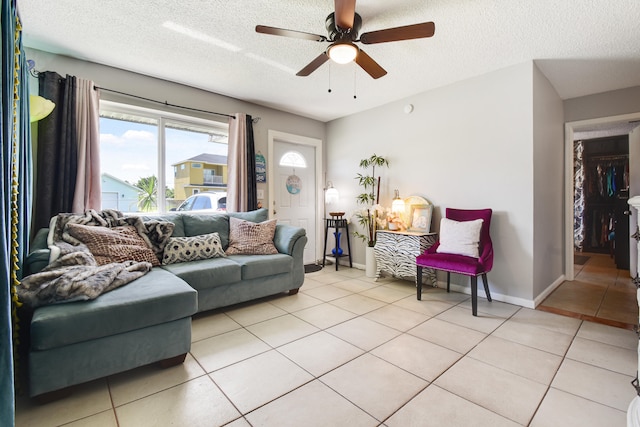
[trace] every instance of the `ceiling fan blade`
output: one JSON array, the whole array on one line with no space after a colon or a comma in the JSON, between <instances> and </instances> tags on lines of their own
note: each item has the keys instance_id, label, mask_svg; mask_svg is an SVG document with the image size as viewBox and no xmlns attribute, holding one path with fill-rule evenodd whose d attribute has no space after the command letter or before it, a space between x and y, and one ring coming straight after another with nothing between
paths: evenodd
<instances>
[{"instance_id":1,"label":"ceiling fan blade","mask_svg":"<svg viewBox=\"0 0 640 427\"><path fill-rule=\"evenodd\" d=\"M369 74L372 78L377 79L387 74L386 70L385 70L375 61L367 54L361 49L360 49L356 57L355 62Z\"/></svg>"},{"instance_id":2,"label":"ceiling fan blade","mask_svg":"<svg viewBox=\"0 0 640 427\"><path fill-rule=\"evenodd\" d=\"M413 39L432 37L435 32L435 25L432 21L423 23L393 28L364 33L360 37L360 41L364 44L370 44Z\"/></svg>"},{"instance_id":3,"label":"ceiling fan blade","mask_svg":"<svg viewBox=\"0 0 640 427\"><path fill-rule=\"evenodd\" d=\"M295 74L298 76L307 76L309 75L323 64L328 60L329 60L329 56L324 52L323 52L310 63L297 73Z\"/></svg>"},{"instance_id":4,"label":"ceiling fan blade","mask_svg":"<svg viewBox=\"0 0 640 427\"><path fill-rule=\"evenodd\" d=\"M355 6L356 0L335 0L335 21L336 25L342 29L352 29L354 22L355 10Z\"/></svg>"},{"instance_id":5,"label":"ceiling fan blade","mask_svg":"<svg viewBox=\"0 0 640 427\"><path fill-rule=\"evenodd\" d=\"M327 38L321 35L319 35L303 32L292 30L283 29L279 28L261 25L257 25L255 29L258 33L268 34L272 35L289 37L303 39L320 42L327 41Z\"/></svg>"}]
</instances>

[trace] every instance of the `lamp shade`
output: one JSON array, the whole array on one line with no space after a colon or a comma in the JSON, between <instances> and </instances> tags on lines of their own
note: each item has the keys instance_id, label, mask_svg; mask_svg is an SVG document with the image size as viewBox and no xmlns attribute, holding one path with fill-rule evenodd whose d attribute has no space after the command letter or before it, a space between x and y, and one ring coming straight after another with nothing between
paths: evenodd
<instances>
[{"instance_id":1,"label":"lamp shade","mask_svg":"<svg viewBox=\"0 0 640 427\"><path fill-rule=\"evenodd\" d=\"M339 193L337 189L333 187L332 182L328 182L328 187L325 194L325 203L328 204L336 204L339 200Z\"/></svg>"},{"instance_id":2,"label":"lamp shade","mask_svg":"<svg viewBox=\"0 0 640 427\"><path fill-rule=\"evenodd\" d=\"M399 197L399 191L395 189L395 193L394 198L392 202L391 211L394 213L403 213L405 210L405 205L404 200Z\"/></svg>"},{"instance_id":3,"label":"lamp shade","mask_svg":"<svg viewBox=\"0 0 640 427\"><path fill-rule=\"evenodd\" d=\"M358 52L358 48L352 43L348 42L341 43L336 43L330 46L328 50L328 54L331 59L335 62L339 64L346 64L354 60Z\"/></svg>"},{"instance_id":4,"label":"lamp shade","mask_svg":"<svg viewBox=\"0 0 640 427\"><path fill-rule=\"evenodd\" d=\"M52 112L56 105L51 101L43 97L34 95L30 95L29 101L30 109L30 123L36 122L48 116Z\"/></svg>"}]
</instances>

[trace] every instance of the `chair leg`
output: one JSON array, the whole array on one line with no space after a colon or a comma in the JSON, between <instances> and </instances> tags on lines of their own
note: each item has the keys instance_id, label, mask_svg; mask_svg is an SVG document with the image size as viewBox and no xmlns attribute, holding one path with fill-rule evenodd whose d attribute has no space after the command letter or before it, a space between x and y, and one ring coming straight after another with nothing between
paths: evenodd
<instances>
[{"instance_id":1,"label":"chair leg","mask_svg":"<svg viewBox=\"0 0 640 427\"><path fill-rule=\"evenodd\" d=\"M471 283L472 305L472 312L473 316L477 316L477 276L471 276Z\"/></svg>"},{"instance_id":2,"label":"chair leg","mask_svg":"<svg viewBox=\"0 0 640 427\"><path fill-rule=\"evenodd\" d=\"M447 293L451 292L450 291L450 275L451 273L447 271Z\"/></svg>"},{"instance_id":3,"label":"chair leg","mask_svg":"<svg viewBox=\"0 0 640 427\"><path fill-rule=\"evenodd\" d=\"M421 300L422 288L422 268L421 266L417 266L417 300Z\"/></svg>"},{"instance_id":4,"label":"chair leg","mask_svg":"<svg viewBox=\"0 0 640 427\"><path fill-rule=\"evenodd\" d=\"M485 272L483 275L482 273L482 278L486 295L488 301L491 302L492 300L489 289L488 284L487 276Z\"/></svg>"}]
</instances>

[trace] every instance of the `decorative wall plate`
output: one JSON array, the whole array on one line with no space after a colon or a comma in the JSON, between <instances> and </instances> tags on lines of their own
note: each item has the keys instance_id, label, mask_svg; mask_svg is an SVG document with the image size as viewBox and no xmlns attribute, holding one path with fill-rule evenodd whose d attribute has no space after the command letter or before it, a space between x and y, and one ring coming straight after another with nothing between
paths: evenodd
<instances>
[{"instance_id":1,"label":"decorative wall plate","mask_svg":"<svg viewBox=\"0 0 640 427\"><path fill-rule=\"evenodd\" d=\"M301 190L301 178L294 174L287 177L286 184L287 191L291 194L296 195L294 194L299 194Z\"/></svg>"}]
</instances>

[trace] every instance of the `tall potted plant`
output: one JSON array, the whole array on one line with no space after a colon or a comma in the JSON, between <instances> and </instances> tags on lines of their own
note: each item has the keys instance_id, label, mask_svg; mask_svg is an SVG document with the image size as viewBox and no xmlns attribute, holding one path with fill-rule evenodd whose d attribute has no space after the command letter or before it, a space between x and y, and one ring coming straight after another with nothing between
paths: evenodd
<instances>
[{"instance_id":1,"label":"tall potted plant","mask_svg":"<svg viewBox=\"0 0 640 427\"><path fill-rule=\"evenodd\" d=\"M355 216L358 222L364 228L364 234L359 231L354 231L354 235L367 243L366 256L367 256L366 267L366 273L369 278L375 276L375 258L373 254L373 248L375 245L376 231L378 227L378 218L383 209L379 206L380 188L380 176L376 176L376 167L388 167L389 165L387 158L379 156L374 153L372 156L361 160L359 166L367 172L357 174L356 179L364 191L356 196L357 202L363 208L356 212Z\"/></svg>"}]
</instances>

